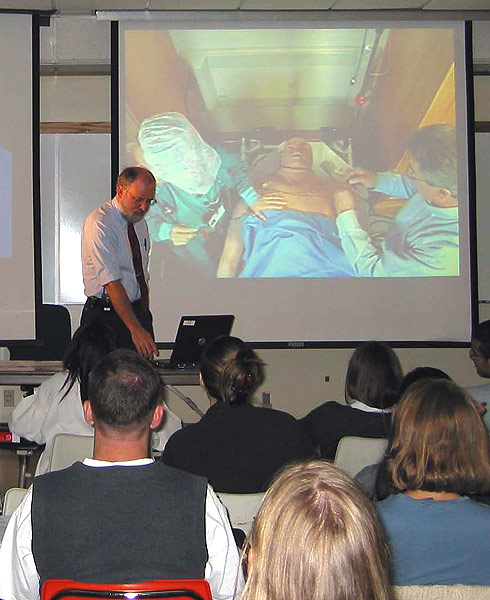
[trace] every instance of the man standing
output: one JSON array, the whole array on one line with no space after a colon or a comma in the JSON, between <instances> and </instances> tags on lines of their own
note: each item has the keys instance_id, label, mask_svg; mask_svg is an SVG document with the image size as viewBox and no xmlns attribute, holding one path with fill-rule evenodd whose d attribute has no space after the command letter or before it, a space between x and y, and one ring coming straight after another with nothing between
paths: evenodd
<instances>
[{"instance_id":1,"label":"man standing","mask_svg":"<svg viewBox=\"0 0 490 600\"><path fill-rule=\"evenodd\" d=\"M82 263L84 284L87 297L81 319L82 324L92 319L103 318L113 328L117 338L118 346L137 350L140 355L151 358L158 353L154 340L151 314L149 309L148 274L148 260L150 245L147 225L144 216L154 202L155 192L155 179L151 172L141 167L128 167L122 171L117 180L116 197L95 210L86 218L82 233Z\"/></svg>"},{"instance_id":2,"label":"man standing","mask_svg":"<svg viewBox=\"0 0 490 600\"><path fill-rule=\"evenodd\" d=\"M0 599L5 600L38 600L41 583L50 578L66 578L97 583L130 583L158 579L207 578L214 600L227 600L233 597L238 574L239 557L225 510L203 478L179 471L148 458L149 430L158 427L163 415L163 389L157 373L148 362L129 350L116 350L104 358L91 372L89 380L89 401L84 402L85 419L95 428L94 458L78 462L66 469L36 477L24 500L11 517L0 550Z\"/></svg>"}]
</instances>

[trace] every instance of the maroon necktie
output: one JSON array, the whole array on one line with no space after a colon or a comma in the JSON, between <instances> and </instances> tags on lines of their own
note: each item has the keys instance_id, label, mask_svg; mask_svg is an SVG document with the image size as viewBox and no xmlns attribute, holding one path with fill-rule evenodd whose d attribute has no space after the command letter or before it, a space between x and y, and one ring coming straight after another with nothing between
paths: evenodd
<instances>
[{"instance_id":1,"label":"maroon necktie","mask_svg":"<svg viewBox=\"0 0 490 600\"><path fill-rule=\"evenodd\" d=\"M144 275L140 247L137 235L134 228L134 224L132 222L128 222L128 236L131 248L133 260L133 265L136 277L140 288L141 300L144 306L149 310L149 296L148 287Z\"/></svg>"}]
</instances>

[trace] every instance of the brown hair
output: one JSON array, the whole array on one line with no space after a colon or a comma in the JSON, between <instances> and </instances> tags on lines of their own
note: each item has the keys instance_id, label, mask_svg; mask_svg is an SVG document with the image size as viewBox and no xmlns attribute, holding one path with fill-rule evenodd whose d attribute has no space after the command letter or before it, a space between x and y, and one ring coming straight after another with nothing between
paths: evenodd
<instances>
[{"instance_id":1,"label":"brown hair","mask_svg":"<svg viewBox=\"0 0 490 600\"><path fill-rule=\"evenodd\" d=\"M463 494L483 493L490 490L490 454L488 434L474 404L468 394L453 382L442 379L426 379L414 383L409 387L396 408L393 417L393 440L388 453L387 468L395 487L400 490L442 491Z\"/></svg>"},{"instance_id":2,"label":"brown hair","mask_svg":"<svg viewBox=\"0 0 490 600\"><path fill-rule=\"evenodd\" d=\"M435 124L419 128L408 141L407 149L418 163L421 170L420 174L431 187L448 189L453 197L457 197L458 193L457 186L457 162L456 131L453 126L445 124Z\"/></svg>"},{"instance_id":3,"label":"brown hair","mask_svg":"<svg viewBox=\"0 0 490 600\"><path fill-rule=\"evenodd\" d=\"M347 370L345 384L345 397L347 402L357 400L369 406L380 409L392 407L398 400L399 387L402 379L402 370L398 358L392 349L385 343L374 341L368 341L360 344L355 350L350 359Z\"/></svg>"},{"instance_id":4,"label":"brown hair","mask_svg":"<svg viewBox=\"0 0 490 600\"><path fill-rule=\"evenodd\" d=\"M224 403L234 405L244 404L249 401L257 389L264 382L265 376L264 362L241 339L231 336L220 336L209 343L202 354L200 370L204 385L210 396Z\"/></svg>"},{"instance_id":5,"label":"brown hair","mask_svg":"<svg viewBox=\"0 0 490 600\"><path fill-rule=\"evenodd\" d=\"M340 469L325 461L315 460L288 466L276 478L267 492L254 524L245 552L249 549L248 577L241 600L389 600L393 597L389 581L389 557L387 543L373 506L355 482Z\"/></svg>"},{"instance_id":6,"label":"brown hair","mask_svg":"<svg viewBox=\"0 0 490 600\"><path fill-rule=\"evenodd\" d=\"M140 178L146 178L156 184L156 180L154 176L151 171L143 167L135 166L127 167L119 174L116 182L116 186L121 186L125 188L129 187L133 182Z\"/></svg>"}]
</instances>

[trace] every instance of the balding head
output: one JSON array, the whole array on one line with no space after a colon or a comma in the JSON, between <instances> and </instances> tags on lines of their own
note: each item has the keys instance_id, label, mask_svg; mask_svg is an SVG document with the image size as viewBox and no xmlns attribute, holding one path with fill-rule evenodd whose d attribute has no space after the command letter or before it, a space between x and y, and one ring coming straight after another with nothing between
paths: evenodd
<instances>
[{"instance_id":1,"label":"balding head","mask_svg":"<svg viewBox=\"0 0 490 600\"><path fill-rule=\"evenodd\" d=\"M90 373L88 394L93 416L97 424L109 429L120 430L128 430L137 429L148 424L151 420L155 408L163 403L163 387L158 374L149 362L131 350L115 350L102 359Z\"/></svg>"}]
</instances>

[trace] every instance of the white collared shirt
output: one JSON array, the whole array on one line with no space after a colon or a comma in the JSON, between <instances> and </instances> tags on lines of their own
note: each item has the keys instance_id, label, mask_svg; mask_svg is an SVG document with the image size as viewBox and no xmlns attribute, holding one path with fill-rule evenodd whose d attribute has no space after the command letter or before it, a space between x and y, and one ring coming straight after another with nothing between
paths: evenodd
<instances>
[{"instance_id":1,"label":"white collared shirt","mask_svg":"<svg viewBox=\"0 0 490 600\"><path fill-rule=\"evenodd\" d=\"M67 377L67 371L62 371L44 381L34 394L22 398L9 417L9 428L11 432L40 444L47 444L38 462L35 475L39 475L49 471L51 461L54 439L58 433L68 433L78 435L93 436L93 427L85 421L81 399L79 383L77 379L70 391L65 395L66 390L63 386ZM162 451L171 435L182 428L181 419L164 403L164 421L158 432L153 432L152 444L155 449Z\"/></svg>"},{"instance_id":2,"label":"white collared shirt","mask_svg":"<svg viewBox=\"0 0 490 600\"><path fill-rule=\"evenodd\" d=\"M32 552L32 526L31 519L32 485L22 502L14 512L6 529L0 549L0 599L5 600L39 600L39 577ZM239 573L239 556L227 515L226 510L216 496L212 489L208 484L206 497L205 516L206 544L208 553L208 558L205 568L205 579L209 582L213 600L230 600L235 596L235 591L240 592L243 585L243 579ZM108 468L112 466L135 467L150 464L154 459L144 458L138 460L119 462L109 462L92 459L84 459L83 464L89 467L100 468Z\"/></svg>"},{"instance_id":3,"label":"white collared shirt","mask_svg":"<svg viewBox=\"0 0 490 600\"><path fill-rule=\"evenodd\" d=\"M356 400L349 404L350 407L367 413L382 413L386 414L392 412L394 407L393 406L385 409L380 408L372 407L361 402Z\"/></svg>"},{"instance_id":4,"label":"white collared shirt","mask_svg":"<svg viewBox=\"0 0 490 600\"><path fill-rule=\"evenodd\" d=\"M85 221L82 232L82 267L86 297L94 296L101 297L105 285L113 281L120 280L128 296L130 302L134 302L140 298L140 290L134 269L132 252L127 233L128 222L121 213L115 197L89 214ZM133 224L139 241L145 279L148 281L148 262L150 247L150 242L147 224L144 218Z\"/></svg>"}]
</instances>

